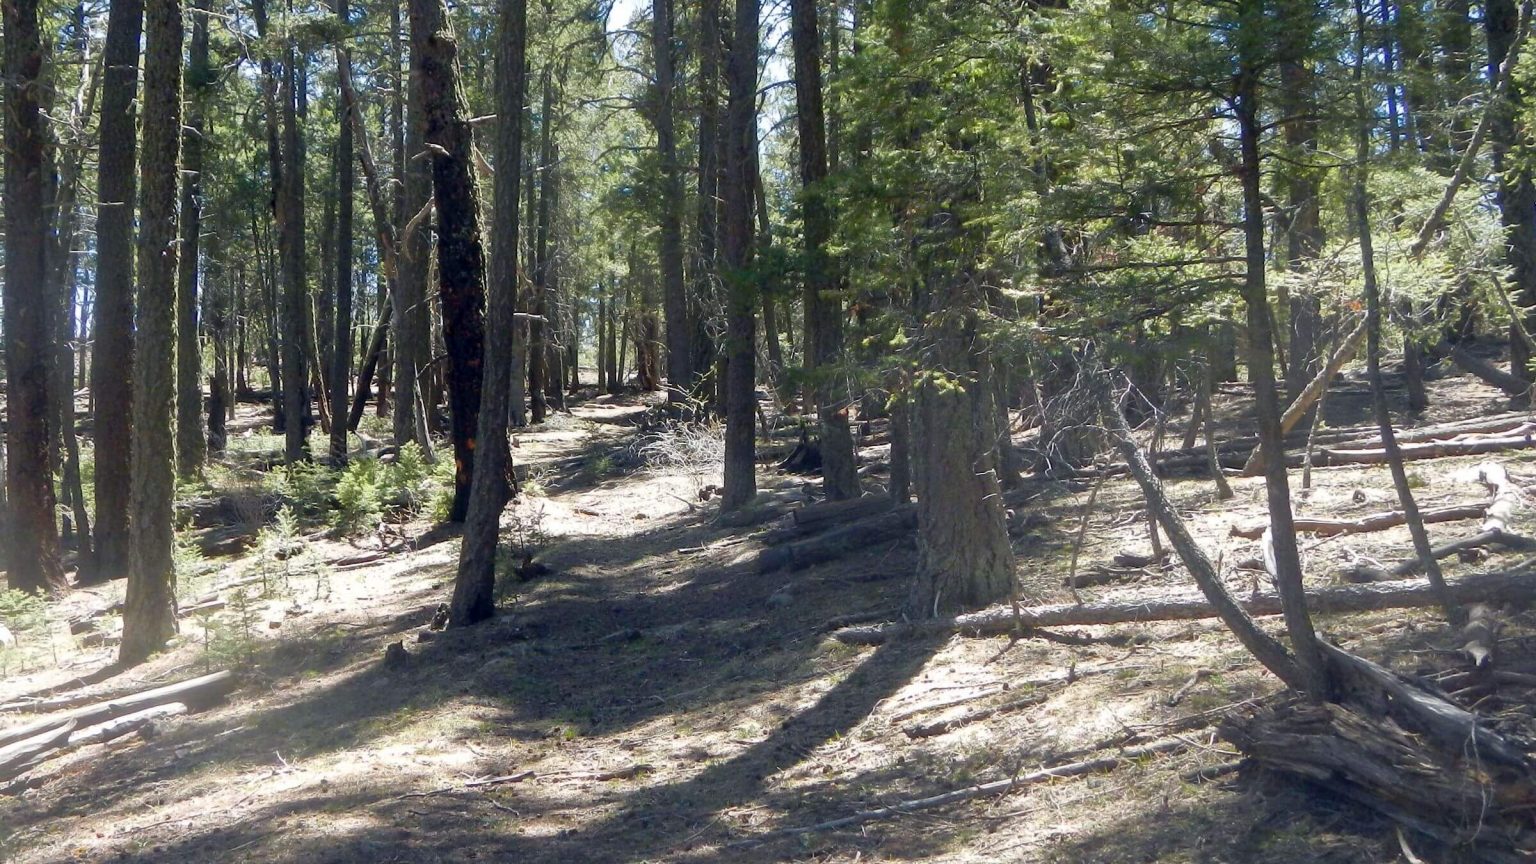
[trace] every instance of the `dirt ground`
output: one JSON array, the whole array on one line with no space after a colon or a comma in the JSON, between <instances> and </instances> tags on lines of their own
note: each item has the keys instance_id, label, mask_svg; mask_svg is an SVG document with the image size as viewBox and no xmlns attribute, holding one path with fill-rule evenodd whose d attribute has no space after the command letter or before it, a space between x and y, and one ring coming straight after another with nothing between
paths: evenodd
<instances>
[{"instance_id":1,"label":"dirt ground","mask_svg":"<svg viewBox=\"0 0 1536 864\"><path fill-rule=\"evenodd\" d=\"M507 515L507 531L539 534L541 573L508 582L500 616L468 631L430 632L426 626L448 594L459 545L452 534L420 520L399 530L412 542L383 555L389 537L305 538L306 553L330 564L240 612L254 642L236 691L223 705L157 725L155 734L82 749L43 765L26 791L0 796L0 859L27 864L50 862L767 862L1383 862L1403 859L1390 822L1317 790L1235 771L1204 781L1198 772L1230 763L1236 754L1201 723L1280 689L1214 621L1082 629L1087 636L1122 635L1119 645L940 637L855 649L830 638L833 619L894 611L904 598L914 555L908 541L886 544L817 568L759 576L753 556L778 525L720 528L698 490L714 480L685 470L636 468L634 422L647 406L635 397L590 398L543 430L518 434L514 456L534 483ZM1022 773L1176 727L1188 747L1108 771L842 829L770 834ZM1015 540L1025 601L1069 601L1063 582L1087 498L1084 483L1038 482ZM1320 618L1320 629L1349 648L1411 673L1453 665L1446 629L1433 609ZM121 583L70 596L45 641L0 683L0 702L69 685L110 665L115 648L81 646L64 619L112 603ZM1233 592L1251 591L1256 576L1233 568L1258 545L1229 535L1231 526L1264 518L1262 480L1233 478L1237 499L1219 503L1207 478L1170 477L1169 489L1211 557L1222 556ZM1078 570L1149 549L1140 496L1127 479L1106 482L1088 522ZM218 667L208 633L229 630L230 608L185 620L176 647L150 663L87 685L106 696ZM1396 507L1386 467L1317 468L1311 492L1297 492L1297 513L1349 517ZM1410 464L1421 507L1486 499L1465 469L1490 458L1525 486L1536 481L1531 451ZM1301 543L1310 581L1327 585L1360 557L1390 565L1412 553L1405 528ZM1495 392L1457 375L1433 382L1431 422L1508 410ZM1080 590L1084 598L1136 599L1190 584L1177 566L1151 570L1135 583ZM1035 695L1035 704L930 737L909 738L906 728ZM1327 422L1334 427L1370 422L1365 399L1342 392L1328 401ZM218 560L208 592L249 573L259 552ZM762 468L762 486L787 500L805 495L806 479ZM1447 565L1452 575L1513 566L1515 555ZM1520 646L1536 619L1513 612L1507 632ZM384 664L385 646L400 640L411 656L399 667ZM1435 540L1465 535L1468 524L1431 525ZM1536 531L1527 507L1514 528ZM1246 418L1224 414L1234 432Z\"/></svg>"}]
</instances>

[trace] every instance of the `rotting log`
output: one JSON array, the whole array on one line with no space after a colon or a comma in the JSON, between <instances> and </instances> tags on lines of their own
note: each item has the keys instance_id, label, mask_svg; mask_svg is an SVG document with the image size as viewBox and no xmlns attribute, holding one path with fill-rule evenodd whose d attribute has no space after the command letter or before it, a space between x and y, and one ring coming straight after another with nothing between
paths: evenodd
<instances>
[{"instance_id":1,"label":"rotting log","mask_svg":"<svg viewBox=\"0 0 1536 864\"><path fill-rule=\"evenodd\" d=\"M92 725L146 708L172 702L182 702L194 707L210 704L227 695L236 686L232 675L227 669L178 683L149 689L73 709L58 717L45 718L29 724L0 731L0 745L5 745L33 735L66 721L73 721L80 725Z\"/></svg>"},{"instance_id":2,"label":"rotting log","mask_svg":"<svg viewBox=\"0 0 1536 864\"><path fill-rule=\"evenodd\" d=\"M792 511L792 518L795 528L803 532L809 532L817 530L828 523L856 519L883 513L892 509L894 504L888 496L880 495L870 495L862 497L844 500L819 502Z\"/></svg>"},{"instance_id":3,"label":"rotting log","mask_svg":"<svg viewBox=\"0 0 1536 864\"><path fill-rule=\"evenodd\" d=\"M1523 861L1514 851L1526 817L1522 815L1536 797L1527 778L1507 783L1488 783L1487 765L1462 758L1471 746L1439 749L1391 720L1332 703L1311 704L1296 699L1273 708L1265 708L1224 721L1219 732L1251 760L1264 768L1309 780L1375 810L1404 825L1447 844L1462 846L1468 860Z\"/></svg>"},{"instance_id":4,"label":"rotting log","mask_svg":"<svg viewBox=\"0 0 1536 864\"><path fill-rule=\"evenodd\" d=\"M1401 511L1388 511L1368 515L1352 520L1296 517L1294 523L1297 533L1311 533L1325 537L1382 531L1404 524L1404 517ZM1425 524L1431 524L1472 519L1483 516L1488 504L1463 504L1421 512L1421 516ZM1269 527L1267 523L1255 523L1245 526L1233 526L1230 530L1230 535L1247 539L1259 539Z\"/></svg>"},{"instance_id":5,"label":"rotting log","mask_svg":"<svg viewBox=\"0 0 1536 864\"><path fill-rule=\"evenodd\" d=\"M996 636L1013 634L1016 625L1027 627L1082 626L1216 618L1216 610L1197 592L1182 592L1153 598L1023 607L1000 606L953 618L930 621L850 627L836 631L833 636L846 644L875 645L896 637L953 632L973 636ZM1334 614L1432 606L1439 602L1427 582L1412 579L1367 584L1320 587L1306 591L1307 604L1314 613ZM1528 566L1512 570L1465 577L1447 584L1452 595L1459 603L1526 604L1536 601L1536 570ZM1236 600L1250 616L1268 616L1281 614L1280 599L1273 591L1262 591Z\"/></svg>"},{"instance_id":6,"label":"rotting log","mask_svg":"<svg viewBox=\"0 0 1536 864\"><path fill-rule=\"evenodd\" d=\"M1402 446L1402 458L1406 461L1484 454L1531 448L1536 445L1536 436L1529 432L1523 435L1478 437L1448 441L1435 441ZM1348 449L1320 448L1317 463L1321 465L1335 466L1349 464L1383 464L1386 460L1385 450L1379 448L1365 449Z\"/></svg>"}]
</instances>

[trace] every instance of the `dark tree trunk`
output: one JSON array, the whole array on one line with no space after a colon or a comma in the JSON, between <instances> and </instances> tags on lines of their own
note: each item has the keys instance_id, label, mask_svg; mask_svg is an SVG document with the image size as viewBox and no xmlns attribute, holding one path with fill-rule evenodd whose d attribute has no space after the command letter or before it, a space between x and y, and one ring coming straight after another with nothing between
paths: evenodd
<instances>
[{"instance_id":1,"label":"dark tree trunk","mask_svg":"<svg viewBox=\"0 0 1536 864\"><path fill-rule=\"evenodd\" d=\"M1287 268L1298 273L1309 269L1321 253L1325 239L1321 216L1321 188L1324 170L1317 168L1318 127L1315 76L1311 68L1312 36L1317 25L1310 14L1288 12L1290 41L1285 45L1287 59L1282 64L1282 136L1288 160L1284 170L1288 223L1285 232ZM1294 401L1319 368L1322 319L1320 298L1311 292L1290 295L1287 302L1289 323L1289 365L1286 371L1287 399Z\"/></svg>"},{"instance_id":2,"label":"dark tree trunk","mask_svg":"<svg viewBox=\"0 0 1536 864\"><path fill-rule=\"evenodd\" d=\"M815 0L791 0L791 34L794 56L806 270L804 312L809 339L805 343L806 366L811 375L820 425L825 495L834 500L856 497L860 494L852 435L849 428L848 413L851 401L842 382L847 377L839 368L844 348L842 303L838 296L839 280L826 250L832 234L834 217L827 190L828 162L822 85L820 29Z\"/></svg>"},{"instance_id":3,"label":"dark tree trunk","mask_svg":"<svg viewBox=\"0 0 1536 864\"><path fill-rule=\"evenodd\" d=\"M692 381L692 334L688 316L688 300L684 282L682 226L683 212L683 180L678 158L675 130L675 93L677 82L675 51L673 0L653 0L653 51L656 72L658 103L653 121L656 131L661 174L659 253L666 337L668 392L669 401L680 402L687 397Z\"/></svg>"},{"instance_id":4,"label":"dark tree trunk","mask_svg":"<svg viewBox=\"0 0 1536 864\"><path fill-rule=\"evenodd\" d=\"M531 419L535 424L544 422L548 411L547 387L548 367L547 345L552 327L548 282L550 273L549 250L550 191L553 155L553 81L550 69L546 66L542 74L542 106L540 116L540 147L537 167L538 187L536 236L533 247L533 314L537 317L531 322L528 349L528 392L531 402Z\"/></svg>"},{"instance_id":5,"label":"dark tree trunk","mask_svg":"<svg viewBox=\"0 0 1536 864\"><path fill-rule=\"evenodd\" d=\"M1254 385L1261 447L1271 454L1283 453L1283 435L1280 424L1280 400L1275 388L1273 333L1266 288L1265 235L1260 148L1260 121L1257 100L1258 72L1247 55L1241 58L1234 104L1240 137L1246 265L1242 296L1247 307L1249 375ZM1265 477L1276 571L1273 575L1278 590L1286 602L1286 623L1308 692L1315 698L1326 698L1331 689L1302 591L1302 572L1296 542L1285 461L1280 458L1265 459ZM1249 32L1259 32L1262 0L1241 0L1239 26Z\"/></svg>"},{"instance_id":6,"label":"dark tree trunk","mask_svg":"<svg viewBox=\"0 0 1536 864\"><path fill-rule=\"evenodd\" d=\"M98 168L98 201L96 225L95 328L91 372L96 495L95 566L90 578L103 580L126 576L129 565L129 523L134 298L133 234L136 198L136 123L138 68L144 8L143 0L111 0L105 46Z\"/></svg>"},{"instance_id":7,"label":"dark tree trunk","mask_svg":"<svg viewBox=\"0 0 1536 864\"><path fill-rule=\"evenodd\" d=\"M452 626L465 626L490 617L494 612L495 563L499 532L499 519L511 490L507 481L512 468L507 435L513 352L519 349L515 320L518 285L518 246L523 107L526 100L525 58L526 32L526 0L501 0L495 80L498 117L494 153L498 169L494 182L494 208L488 328L496 336L487 341L478 438L480 442L449 619Z\"/></svg>"},{"instance_id":8,"label":"dark tree trunk","mask_svg":"<svg viewBox=\"0 0 1536 864\"><path fill-rule=\"evenodd\" d=\"M39 27L39 4L34 0L4 0L5 209L4 323L7 400L6 430L9 519L8 587L30 592L63 590L67 585L61 561L49 461L49 297L38 289L46 284L47 212L45 205L43 98L43 55Z\"/></svg>"},{"instance_id":9,"label":"dark tree trunk","mask_svg":"<svg viewBox=\"0 0 1536 864\"><path fill-rule=\"evenodd\" d=\"M353 230L355 181L353 167L354 131L359 124L354 116L358 110L355 99L338 99L337 180L336 198L337 216L335 251L336 257L333 349L330 400L333 419L329 445L330 457L338 463L346 462L348 446L348 424L342 421L348 410L348 386L352 361ZM351 89L339 82L351 80L350 56L345 50L337 53L338 73L338 90ZM345 29L350 18L348 0L334 0L334 9L340 25Z\"/></svg>"},{"instance_id":10,"label":"dark tree trunk","mask_svg":"<svg viewBox=\"0 0 1536 864\"><path fill-rule=\"evenodd\" d=\"M123 665L135 665L163 647L176 630L173 515L175 440L173 432L176 395L175 349L177 334L177 184L181 121L183 20L179 0L149 0L146 4L144 79L145 86L139 244L137 249L139 297L135 326L141 348L134 366L134 440L132 450L132 519L131 566L125 601L119 660Z\"/></svg>"},{"instance_id":11,"label":"dark tree trunk","mask_svg":"<svg viewBox=\"0 0 1536 864\"><path fill-rule=\"evenodd\" d=\"M726 511L738 509L756 496L755 453L755 371L756 289L749 269L752 263L752 201L754 184L759 16L758 0L736 0L733 33L727 68L728 92L724 175L721 184L724 230L722 274L727 294L725 409L726 420L724 485L721 508Z\"/></svg>"},{"instance_id":12,"label":"dark tree trunk","mask_svg":"<svg viewBox=\"0 0 1536 864\"><path fill-rule=\"evenodd\" d=\"M181 242L177 296L176 447L177 473L183 477L192 477L200 472L206 456L206 440L204 436L200 342L198 337L200 238L201 232L204 118L208 92L215 80L209 61L208 17L211 0L194 0L189 59L185 77L187 108L186 127L182 136L182 169L185 180L181 193Z\"/></svg>"},{"instance_id":13,"label":"dark tree trunk","mask_svg":"<svg viewBox=\"0 0 1536 864\"><path fill-rule=\"evenodd\" d=\"M722 137L720 133L720 59L722 47L720 29L720 0L700 0L698 10L698 70L695 86L699 109L698 134L697 229L697 257L694 262L688 314L692 345L690 370L694 377L686 384L695 397L710 401L699 389L701 381L715 365L717 346L709 331L709 322L718 307L718 227Z\"/></svg>"},{"instance_id":14,"label":"dark tree trunk","mask_svg":"<svg viewBox=\"0 0 1536 864\"><path fill-rule=\"evenodd\" d=\"M291 35L286 47L282 73L282 171L278 205L279 255L282 274L281 309L282 336L279 340L282 369L282 394L285 418L285 458L291 464L309 459L308 437L310 414L308 338L310 332L306 275L304 208L304 178L305 149L299 117L300 90L299 53Z\"/></svg>"},{"instance_id":15,"label":"dark tree trunk","mask_svg":"<svg viewBox=\"0 0 1536 864\"><path fill-rule=\"evenodd\" d=\"M458 47L441 0L410 0L413 71L419 73L425 121L424 143L433 149L430 160L437 213L438 286L447 359L446 381L455 464L455 490L449 520L462 523L468 511L480 410L484 337L485 268L478 214L478 199L472 160L472 133L458 79Z\"/></svg>"}]
</instances>

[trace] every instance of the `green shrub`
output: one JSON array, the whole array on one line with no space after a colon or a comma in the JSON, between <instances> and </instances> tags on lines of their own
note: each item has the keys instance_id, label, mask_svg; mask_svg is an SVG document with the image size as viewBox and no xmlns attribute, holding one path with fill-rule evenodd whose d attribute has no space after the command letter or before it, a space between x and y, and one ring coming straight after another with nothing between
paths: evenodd
<instances>
[{"instance_id":1,"label":"green shrub","mask_svg":"<svg viewBox=\"0 0 1536 864\"><path fill-rule=\"evenodd\" d=\"M0 622L17 635L43 627L47 624L46 605L42 596L11 589L0 589Z\"/></svg>"}]
</instances>

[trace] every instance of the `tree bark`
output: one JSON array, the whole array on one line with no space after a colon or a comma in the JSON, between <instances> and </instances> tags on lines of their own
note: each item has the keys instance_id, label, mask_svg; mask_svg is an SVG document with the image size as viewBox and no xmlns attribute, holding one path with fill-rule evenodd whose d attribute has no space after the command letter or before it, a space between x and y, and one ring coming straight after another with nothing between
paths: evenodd
<instances>
[{"instance_id":1,"label":"tree bark","mask_svg":"<svg viewBox=\"0 0 1536 864\"><path fill-rule=\"evenodd\" d=\"M208 18L211 0L194 0L189 58L185 78L187 94L187 116L182 138L184 184L181 191L181 243L177 291L176 442L177 473L182 477L193 477L201 471L206 455L203 416L201 354L198 329L199 303L199 255L202 221L205 110L209 92L215 80L209 60Z\"/></svg>"},{"instance_id":2,"label":"tree bark","mask_svg":"<svg viewBox=\"0 0 1536 864\"><path fill-rule=\"evenodd\" d=\"M1273 333L1266 288L1265 231L1260 152L1260 121L1257 95L1259 71L1249 53L1256 35L1236 40L1247 48L1240 57L1233 107L1237 118L1241 154L1246 270L1242 294L1248 314L1249 370L1254 386L1261 445L1271 453L1282 453L1283 441L1274 376ZM1266 488L1277 569L1274 576L1278 590L1287 601L1286 624L1301 671L1303 687L1313 699L1325 699L1331 688L1303 596L1301 565L1292 524L1289 483L1283 458L1265 459ZM1255 35L1263 29L1262 0L1240 0L1238 11L1240 29Z\"/></svg>"},{"instance_id":3,"label":"tree bark","mask_svg":"<svg viewBox=\"0 0 1536 864\"><path fill-rule=\"evenodd\" d=\"M394 332L394 401L397 406L413 406L425 400L426 392L423 382L432 361L430 315L427 288L431 250L425 218L417 218L430 204L432 197L431 169L426 159L416 157L423 152L425 123L421 71L413 60L408 72L403 150L397 163L397 178L403 176L401 208L395 221L400 253L395 291L391 298ZM414 410L396 410L393 426L396 445L415 440L425 448L430 442L421 440L416 427Z\"/></svg>"},{"instance_id":4,"label":"tree bark","mask_svg":"<svg viewBox=\"0 0 1536 864\"><path fill-rule=\"evenodd\" d=\"M550 268L548 251L550 202L549 197L553 141L553 80L548 66L542 71L542 106L540 114L540 148L537 172L539 176L536 237L533 246L533 313L536 317L531 321L528 348L528 392L531 404L531 421L536 424L544 422L549 408L546 392L546 379L548 375L547 348L550 312L548 281Z\"/></svg>"},{"instance_id":5,"label":"tree bark","mask_svg":"<svg viewBox=\"0 0 1536 864\"><path fill-rule=\"evenodd\" d=\"M494 95L498 118L495 141L494 214L488 328L497 337L487 341L478 435L479 445L449 620L450 626L467 626L494 615L495 561L499 535L499 519L511 491L506 480L513 473L507 438L513 352L520 349L515 317L518 291L519 211L523 125L521 120L526 99L526 0L500 0Z\"/></svg>"},{"instance_id":6,"label":"tree bark","mask_svg":"<svg viewBox=\"0 0 1536 864\"><path fill-rule=\"evenodd\" d=\"M728 92L724 174L721 185L724 231L722 273L727 295L727 327L725 353L728 359L725 381L726 402L725 463L721 510L736 510L756 496L755 452L756 362L755 352L757 292L750 270L753 259L752 228L753 169L755 165L757 77L759 36L759 0L736 0L733 33L727 68Z\"/></svg>"},{"instance_id":7,"label":"tree bark","mask_svg":"<svg viewBox=\"0 0 1536 864\"><path fill-rule=\"evenodd\" d=\"M144 8L143 0L111 0L103 58L104 68L100 123L95 290L95 328L91 370L96 498L95 569L88 577L94 581L121 577L128 573L130 473L134 339L134 227L135 221L138 69Z\"/></svg>"},{"instance_id":8,"label":"tree bark","mask_svg":"<svg viewBox=\"0 0 1536 864\"><path fill-rule=\"evenodd\" d=\"M454 497L448 520L462 523L468 511L479 421L484 347L485 268L479 221L478 198L472 158L472 130L464 111L464 100L458 79L458 47L441 0L410 0L413 67L420 73L425 120L424 141L432 153L430 159L437 214L438 288L448 360L446 379L455 465Z\"/></svg>"},{"instance_id":9,"label":"tree bark","mask_svg":"<svg viewBox=\"0 0 1536 864\"><path fill-rule=\"evenodd\" d=\"M351 77L351 60L348 51L337 51L338 89L343 95L338 101L337 177L336 202L337 207L333 355L332 359L330 400L333 419L328 452L336 464L346 463L348 447L348 424L343 421L348 412L348 387L353 349L352 327L353 263L354 246L353 233L355 178L353 169L354 135L361 119L355 99L345 98ZM347 28L350 16L348 0L334 0L334 9L340 27ZM375 209L375 219L384 215L382 206ZM381 247L381 257L389 258L391 252Z\"/></svg>"},{"instance_id":10,"label":"tree bark","mask_svg":"<svg viewBox=\"0 0 1536 864\"><path fill-rule=\"evenodd\" d=\"M173 431L176 390L175 348L177 333L177 184L181 121L183 20L179 0L148 0L146 7L145 86L138 269L139 299L135 326L141 349L134 365L134 438L132 450L132 486L131 565L125 602L119 660L125 667L139 663L161 648L176 631L173 514L175 441Z\"/></svg>"},{"instance_id":11,"label":"tree bark","mask_svg":"<svg viewBox=\"0 0 1536 864\"><path fill-rule=\"evenodd\" d=\"M833 501L856 497L860 494L852 434L849 429L848 412L851 402L842 381L847 377L839 368L844 348L842 303L838 296L839 280L827 251L834 225L834 215L827 187L829 168L821 70L822 54L819 22L815 0L792 0L790 33L793 47L799 145L805 266L804 312L810 337L805 344L806 369L811 373L821 433L824 493Z\"/></svg>"},{"instance_id":12,"label":"tree bark","mask_svg":"<svg viewBox=\"0 0 1536 864\"><path fill-rule=\"evenodd\" d=\"M10 588L25 591L57 591L66 588L54 513L55 499L50 473L49 354L50 337L47 293L38 289L46 284L46 215L44 186L43 51L40 39L39 4L34 0L5 0L3 6L5 87L5 238L4 321L7 412L6 416L7 478L10 530L7 580Z\"/></svg>"},{"instance_id":13,"label":"tree bark","mask_svg":"<svg viewBox=\"0 0 1536 864\"><path fill-rule=\"evenodd\" d=\"M682 223L684 206L682 190L683 179L678 159L675 125L675 92L677 85L673 0L653 0L653 52L658 100L654 118L661 175L660 221L658 238L667 352L668 400L677 403L686 400L691 387L693 354L691 325L688 320L688 299L684 281Z\"/></svg>"}]
</instances>

